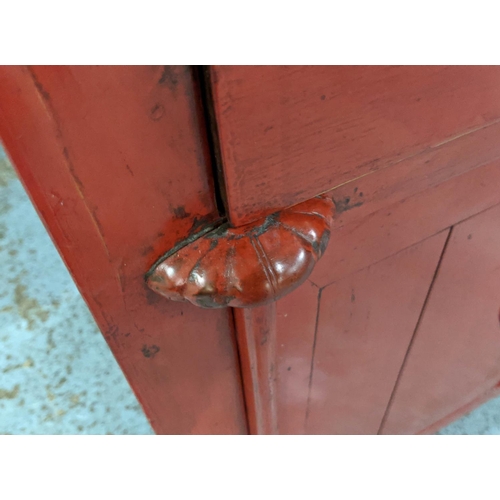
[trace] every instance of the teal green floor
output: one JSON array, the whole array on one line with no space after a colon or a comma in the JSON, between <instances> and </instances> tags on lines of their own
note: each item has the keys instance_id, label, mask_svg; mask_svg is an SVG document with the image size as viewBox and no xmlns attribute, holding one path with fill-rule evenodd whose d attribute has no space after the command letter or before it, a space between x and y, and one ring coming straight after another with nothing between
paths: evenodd
<instances>
[{"instance_id":1,"label":"teal green floor","mask_svg":"<svg viewBox=\"0 0 500 500\"><path fill-rule=\"evenodd\" d=\"M87 308L7 159L0 148L0 270L3 278L0 282L0 434L152 434L151 429L137 401L93 320ZM489 402L441 431L440 434L500 434L500 398Z\"/></svg>"}]
</instances>

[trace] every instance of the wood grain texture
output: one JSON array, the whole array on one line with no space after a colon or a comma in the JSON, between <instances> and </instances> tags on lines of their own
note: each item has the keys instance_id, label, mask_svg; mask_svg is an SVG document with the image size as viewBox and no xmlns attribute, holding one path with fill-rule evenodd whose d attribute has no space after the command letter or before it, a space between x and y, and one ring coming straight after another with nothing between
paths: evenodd
<instances>
[{"instance_id":1,"label":"wood grain texture","mask_svg":"<svg viewBox=\"0 0 500 500\"><path fill-rule=\"evenodd\" d=\"M444 232L382 261L317 291L317 306L309 305L309 290L296 290L294 301L308 305L308 310L288 304L286 298L278 304L278 343L281 347L279 361L286 369L280 367L279 394L279 426L290 433L323 434L376 434L393 388L441 253L448 232ZM310 340L301 344L295 340L298 336L292 325L300 325L303 339ZM297 360L304 360L303 369L298 375L293 371L301 368ZM311 321L310 311L316 315L315 321ZM308 322L301 321L304 315ZM282 317L286 314L286 322Z\"/></svg>"},{"instance_id":2,"label":"wood grain texture","mask_svg":"<svg viewBox=\"0 0 500 500\"><path fill-rule=\"evenodd\" d=\"M383 430L383 434L412 434L424 431L450 415L458 416L457 411L471 404L486 393L493 394L500 381L500 328L499 321L500 299L500 234L498 230L500 218L500 205L457 225L453 230L428 302L401 377Z\"/></svg>"},{"instance_id":3,"label":"wood grain texture","mask_svg":"<svg viewBox=\"0 0 500 500\"><path fill-rule=\"evenodd\" d=\"M210 168L195 85L187 67L4 67L0 69L0 135L35 205L97 322L157 433L180 434L247 433L232 319L226 311L202 311L187 305L165 301L148 289L144 282L144 273L159 256L166 242L173 246L205 222L217 219Z\"/></svg>"},{"instance_id":4,"label":"wood grain texture","mask_svg":"<svg viewBox=\"0 0 500 500\"><path fill-rule=\"evenodd\" d=\"M386 169L344 186L330 193L336 203L337 211L332 231L332 240L335 244L330 245L325 256L314 269L310 279L320 287L389 256L469 217L500 203L500 159L483 163L482 150L487 148L491 156L496 155L499 143L494 134L500 130L496 125L494 130L478 132L466 140L471 142L465 146L466 137L444 146L442 150L431 152ZM348 210L342 210L340 206L352 205Z\"/></svg>"},{"instance_id":5,"label":"wood grain texture","mask_svg":"<svg viewBox=\"0 0 500 500\"><path fill-rule=\"evenodd\" d=\"M342 227L350 223L357 223L384 208L438 186L462 175L489 164L497 165L500 158L500 143L498 139L500 132L500 123L496 123L429 150L399 163L343 185L330 192L336 206L336 215L333 227Z\"/></svg>"},{"instance_id":6,"label":"wood grain texture","mask_svg":"<svg viewBox=\"0 0 500 500\"><path fill-rule=\"evenodd\" d=\"M240 225L391 165L424 151L496 122L500 119L500 67L437 66L359 67L320 66L310 67L268 66L264 67L232 66L213 66L211 70L213 91L226 183L231 223Z\"/></svg>"},{"instance_id":7,"label":"wood grain texture","mask_svg":"<svg viewBox=\"0 0 500 500\"><path fill-rule=\"evenodd\" d=\"M471 216L500 203L500 163L497 159L500 149L497 139L500 127L493 125L366 177L345 185L331 192L337 211L333 223L332 242L311 275L307 283L278 303L278 345L279 367L278 392L280 433L304 433L305 395L308 385L308 376L315 324L318 312L317 296L323 288L325 294L330 284L334 287L360 273L369 266L375 267L399 252ZM347 419L336 423L339 430L343 424L347 430L352 423ZM345 294L337 298L341 302L351 296L348 290L344 290ZM369 428L373 432L377 431L374 420ZM353 321L363 321L363 317L353 316ZM323 417L318 410L318 422ZM377 301L368 294L367 299ZM374 296L378 288L374 285ZM348 432L355 432L354 426Z\"/></svg>"},{"instance_id":8,"label":"wood grain texture","mask_svg":"<svg viewBox=\"0 0 500 500\"><path fill-rule=\"evenodd\" d=\"M292 291L305 281L324 252L329 240L335 205L330 198L318 196L300 204L270 215L253 223L235 228L230 227L227 223L215 228L208 226L201 237L171 250L154 265L147 275L147 283L150 288L162 296L175 301L188 301L203 308L238 307L256 307L275 301Z\"/></svg>"},{"instance_id":9,"label":"wood grain texture","mask_svg":"<svg viewBox=\"0 0 500 500\"><path fill-rule=\"evenodd\" d=\"M276 302L268 305L250 309L234 309L234 314L242 371L249 428L251 434L260 435L279 434L276 380L277 376L276 361Z\"/></svg>"}]
</instances>

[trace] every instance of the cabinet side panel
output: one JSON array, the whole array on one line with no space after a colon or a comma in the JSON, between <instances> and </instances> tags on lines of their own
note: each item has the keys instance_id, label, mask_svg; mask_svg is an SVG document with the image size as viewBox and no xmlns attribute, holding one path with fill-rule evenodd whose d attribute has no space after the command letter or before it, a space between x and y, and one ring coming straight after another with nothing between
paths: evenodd
<instances>
[{"instance_id":1,"label":"cabinet side panel","mask_svg":"<svg viewBox=\"0 0 500 500\"><path fill-rule=\"evenodd\" d=\"M0 136L29 194L105 337L157 433L247 433L237 357L230 318L226 310L208 311L162 299L146 288L143 275L161 254L191 233L202 222L217 218L207 152L195 87L189 67L66 67L1 67L0 72Z\"/></svg>"}]
</instances>

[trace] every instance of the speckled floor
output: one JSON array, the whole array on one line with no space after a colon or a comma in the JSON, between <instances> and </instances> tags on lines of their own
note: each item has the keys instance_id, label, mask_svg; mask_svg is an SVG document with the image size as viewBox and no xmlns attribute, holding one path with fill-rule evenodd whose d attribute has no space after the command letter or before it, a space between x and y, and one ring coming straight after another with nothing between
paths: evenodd
<instances>
[{"instance_id":1,"label":"speckled floor","mask_svg":"<svg viewBox=\"0 0 500 500\"><path fill-rule=\"evenodd\" d=\"M489 401L469 414L454 422L448 426L440 430L437 434L444 435L500 435L500 397Z\"/></svg>"},{"instance_id":2,"label":"speckled floor","mask_svg":"<svg viewBox=\"0 0 500 500\"><path fill-rule=\"evenodd\" d=\"M152 430L137 401L93 320L85 304L9 163L0 148L0 268L2 275L0 282L0 434L151 434Z\"/></svg>"},{"instance_id":3,"label":"speckled floor","mask_svg":"<svg viewBox=\"0 0 500 500\"><path fill-rule=\"evenodd\" d=\"M87 308L1 148L0 149L0 268L3 278L0 282L0 434L153 434L151 429L137 401L93 320ZM500 434L500 398L489 402L442 430L438 434Z\"/></svg>"}]
</instances>

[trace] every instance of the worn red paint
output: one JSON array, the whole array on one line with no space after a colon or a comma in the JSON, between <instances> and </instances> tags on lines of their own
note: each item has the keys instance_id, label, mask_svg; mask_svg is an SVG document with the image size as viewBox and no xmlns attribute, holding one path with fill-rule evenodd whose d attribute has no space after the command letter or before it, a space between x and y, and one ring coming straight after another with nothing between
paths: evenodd
<instances>
[{"instance_id":1,"label":"worn red paint","mask_svg":"<svg viewBox=\"0 0 500 500\"><path fill-rule=\"evenodd\" d=\"M281 434L278 422L278 410L277 389L278 369L276 353L276 302L267 305L251 309L235 309L234 313L238 344L240 354L249 428L252 434Z\"/></svg>"},{"instance_id":2,"label":"worn red paint","mask_svg":"<svg viewBox=\"0 0 500 500\"><path fill-rule=\"evenodd\" d=\"M213 95L231 227L222 228L212 241L204 231L220 226L199 93L188 67L67 67L5 68L0 69L0 134L28 190L95 317L158 433L246 433L242 396L245 392L248 425L252 433L376 433L385 412L381 433L429 433L499 391L498 230L500 186L500 69L496 67L212 67ZM200 262L214 285L202 305L254 305L282 297L278 302L251 309L206 310L164 299L146 286L143 275L166 250L173 248L185 257L183 272L196 262L194 248L210 250L210 241L218 243ZM325 192L338 210L330 228L333 242L311 272L292 270L297 258L297 240L287 232L257 220L310 199ZM269 279L246 232L250 228L270 237L277 230L277 241L267 257L286 260L286 279L270 293ZM248 286L234 294L227 270L236 270ZM181 288L177 297L199 302L201 289ZM314 237L306 246L310 262L322 254L313 248ZM241 267L227 267L222 257L241 259ZM444 254L440 254L450 227L455 226ZM301 227L292 212L291 228ZM169 284L162 290L172 297ZM241 358L242 385L237 355ZM327 227L316 227L317 236Z\"/></svg>"},{"instance_id":3,"label":"worn red paint","mask_svg":"<svg viewBox=\"0 0 500 500\"><path fill-rule=\"evenodd\" d=\"M162 252L164 245L173 246L204 224L217 219L210 165L195 84L189 67L74 67L0 67L0 135L33 201L106 339L157 433L176 434L230 434L247 432L237 355L230 314L225 310L207 311L164 300L146 287L142 276Z\"/></svg>"},{"instance_id":4,"label":"worn red paint","mask_svg":"<svg viewBox=\"0 0 500 500\"><path fill-rule=\"evenodd\" d=\"M423 432L432 427L435 422L445 421L447 416L469 405L487 393L494 394L500 379L500 331L497 314L500 297L500 233L498 229L500 218L500 206L496 206L457 225L453 229L437 276L419 326L412 349L405 365L383 430L384 434L413 434Z\"/></svg>"},{"instance_id":5,"label":"worn red paint","mask_svg":"<svg viewBox=\"0 0 500 500\"><path fill-rule=\"evenodd\" d=\"M342 184L384 168L471 131L494 123L500 119L500 66L213 66L211 70L216 114L218 126L231 223L240 225L286 206L291 206Z\"/></svg>"}]
</instances>

